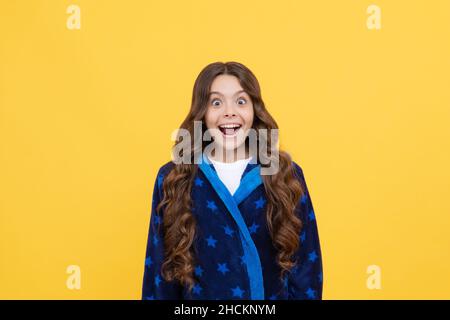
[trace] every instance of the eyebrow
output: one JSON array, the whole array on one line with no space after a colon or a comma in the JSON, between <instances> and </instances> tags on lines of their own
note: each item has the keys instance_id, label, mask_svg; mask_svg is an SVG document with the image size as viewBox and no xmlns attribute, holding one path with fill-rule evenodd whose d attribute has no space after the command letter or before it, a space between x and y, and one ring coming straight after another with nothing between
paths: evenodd
<instances>
[{"instance_id":1,"label":"eyebrow","mask_svg":"<svg viewBox=\"0 0 450 320\"><path fill-rule=\"evenodd\" d=\"M216 94L223 96L223 94L217 91L211 91L209 95ZM246 93L245 90L240 90L236 92L233 96L234 96L240 93Z\"/></svg>"}]
</instances>

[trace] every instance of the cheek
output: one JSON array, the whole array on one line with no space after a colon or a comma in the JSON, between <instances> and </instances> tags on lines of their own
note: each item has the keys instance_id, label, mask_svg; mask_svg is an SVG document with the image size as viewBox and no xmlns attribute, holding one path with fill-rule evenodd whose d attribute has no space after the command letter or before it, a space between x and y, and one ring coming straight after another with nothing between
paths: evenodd
<instances>
[{"instance_id":1,"label":"cheek","mask_svg":"<svg viewBox=\"0 0 450 320\"><path fill-rule=\"evenodd\" d=\"M210 128L215 127L216 121L217 120L216 117L213 112L212 112L208 110L205 114L204 118L205 120L206 127L209 129Z\"/></svg>"},{"instance_id":2,"label":"cheek","mask_svg":"<svg viewBox=\"0 0 450 320\"><path fill-rule=\"evenodd\" d=\"M248 110L248 111L243 114L243 117L247 126L250 127L251 127L253 123L254 115L253 107Z\"/></svg>"}]
</instances>

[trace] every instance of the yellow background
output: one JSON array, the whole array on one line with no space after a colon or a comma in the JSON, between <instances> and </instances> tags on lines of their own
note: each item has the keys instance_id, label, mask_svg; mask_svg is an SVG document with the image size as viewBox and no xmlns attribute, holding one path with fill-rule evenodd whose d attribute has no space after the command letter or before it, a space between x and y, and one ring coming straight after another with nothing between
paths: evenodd
<instances>
[{"instance_id":1,"label":"yellow background","mask_svg":"<svg viewBox=\"0 0 450 320\"><path fill-rule=\"evenodd\" d=\"M180 125L190 106L193 83L200 70L210 62L236 60L250 67L261 83L264 102L280 126L281 144L303 168L317 216L324 264L324 299L450 299L450 0L418 1L267 1L255 0L125 1L1 0L0 11L0 299L140 299L153 183L159 167L170 159L171 133ZM366 9L372 3L381 7L381 30L368 30ZM373 264L381 266L381 290L368 290L366 268ZM81 8L81 30L68 30L66 8L73 3ZM81 267L81 290L68 290L66 269L70 264Z\"/></svg>"}]
</instances>

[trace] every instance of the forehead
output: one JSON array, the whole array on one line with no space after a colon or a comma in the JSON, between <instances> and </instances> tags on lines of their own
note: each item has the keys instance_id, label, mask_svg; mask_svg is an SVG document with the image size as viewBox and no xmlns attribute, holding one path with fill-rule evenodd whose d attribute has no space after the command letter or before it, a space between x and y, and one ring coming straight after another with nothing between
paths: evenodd
<instances>
[{"instance_id":1,"label":"forehead","mask_svg":"<svg viewBox=\"0 0 450 320\"><path fill-rule=\"evenodd\" d=\"M216 77L211 85L210 95L214 94L228 96L232 96L240 93L245 92L242 87L237 77L230 75L220 75Z\"/></svg>"}]
</instances>

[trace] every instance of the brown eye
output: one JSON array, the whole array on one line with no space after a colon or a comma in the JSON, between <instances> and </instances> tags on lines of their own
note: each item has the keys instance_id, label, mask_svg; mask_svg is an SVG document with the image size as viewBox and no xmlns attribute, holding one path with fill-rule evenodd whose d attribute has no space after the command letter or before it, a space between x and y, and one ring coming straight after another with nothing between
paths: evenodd
<instances>
[{"instance_id":1,"label":"brown eye","mask_svg":"<svg viewBox=\"0 0 450 320\"><path fill-rule=\"evenodd\" d=\"M246 104L247 100L244 98L240 98L238 101L238 105L240 101L242 101L244 102L240 104Z\"/></svg>"},{"instance_id":2,"label":"brown eye","mask_svg":"<svg viewBox=\"0 0 450 320\"><path fill-rule=\"evenodd\" d=\"M211 105L216 106L218 106L220 104L220 100L218 99L214 99L211 101ZM216 102L219 102L219 104L214 103Z\"/></svg>"}]
</instances>

